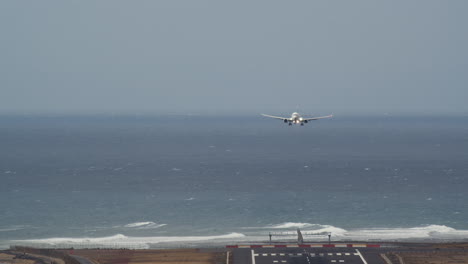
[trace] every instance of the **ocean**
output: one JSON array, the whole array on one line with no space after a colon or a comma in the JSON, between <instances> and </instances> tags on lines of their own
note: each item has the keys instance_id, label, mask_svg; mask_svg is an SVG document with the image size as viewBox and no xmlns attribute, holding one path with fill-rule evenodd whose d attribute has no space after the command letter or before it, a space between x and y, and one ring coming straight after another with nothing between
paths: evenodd
<instances>
[{"instance_id":1,"label":"ocean","mask_svg":"<svg viewBox=\"0 0 468 264\"><path fill-rule=\"evenodd\" d=\"M306 241L327 241L329 232L333 241L361 240L366 241L468 241L468 117L444 116L338 116L331 119L314 121L304 126L288 126L280 121L259 116L32 116L4 116L0 117L0 249L12 245L27 245L89 247L121 247L150 248L165 245L191 246L205 244L231 244L255 241L268 241L270 233L273 241L295 240L297 227L303 232Z\"/></svg>"}]
</instances>

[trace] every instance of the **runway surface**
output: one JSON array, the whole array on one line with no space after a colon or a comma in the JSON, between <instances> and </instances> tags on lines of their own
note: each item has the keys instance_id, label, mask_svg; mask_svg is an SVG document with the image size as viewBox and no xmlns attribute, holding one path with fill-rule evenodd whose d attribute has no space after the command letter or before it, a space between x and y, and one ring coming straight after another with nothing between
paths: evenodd
<instances>
[{"instance_id":1,"label":"runway surface","mask_svg":"<svg viewBox=\"0 0 468 264\"><path fill-rule=\"evenodd\" d=\"M247 263L256 264L303 264L385 264L385 263L379 256L381 250L375 249L339 248L256 248L252 249L242 248L237 249L233 249L233 264L243 264Z\"/></svg>"}]
</instances>

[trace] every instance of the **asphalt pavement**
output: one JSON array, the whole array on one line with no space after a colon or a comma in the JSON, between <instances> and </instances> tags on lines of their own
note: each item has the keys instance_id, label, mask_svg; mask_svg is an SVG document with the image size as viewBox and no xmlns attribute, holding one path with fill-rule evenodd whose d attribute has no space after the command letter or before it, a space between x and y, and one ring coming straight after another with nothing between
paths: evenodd
<instances>
[{"instance_id":1,"label":"asphalt pavement","mask_svg":"<svg viewBox=\"0 0 468 264\"><path fill-rule=\"evenodd\" d=\"M380 250L376 249L339 248L251 248L241 248L237 249L233 249L233 264L386 264L380 256Z\"/></svg>"}]
</instances>

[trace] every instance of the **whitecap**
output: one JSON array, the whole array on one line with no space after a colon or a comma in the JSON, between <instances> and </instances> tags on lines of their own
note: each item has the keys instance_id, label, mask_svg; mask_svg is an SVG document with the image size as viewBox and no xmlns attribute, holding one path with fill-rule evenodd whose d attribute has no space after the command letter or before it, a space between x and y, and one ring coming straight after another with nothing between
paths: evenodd
<instances>
[{"instance_id":1,"label":"whitecap","mask_svg":"<svg viewBox=\"0 0 468 264\"><path fill-rule=\"evenodd\" d=\"M295 228L302 228L307 227L314 226L314 224L306 223L301 223L287 222L285 223L280 224L276 225L268 226L266 228L282 229Z\"/></svg>"},{"instance_id":2,"label":"whitecap","mask_svg":"<svg viewBox=\"0 0 468 264\"><path fill-rule=\"evenodd\" d=\"M171 243L175 242L177 243L219 241L226 242L231 242L235 240L244 238L246 235L239 233L229 233L229 234L213 236L171 236L149 237L130 237L120 234L106 237L88 238L90 237L76 238L50 238L40 239L16 240L10 241L17 245L27 244L28 245L35 244L45 248L50 247L69 247L82 248L97 247L120 248L138 248L145 249L150 248L150 244L167 243Z\"/></svg>"},{"instance_id":3,"label":"whitecap","mask_svg":"<svg viewBox=\"0 0 468 264\"><path fill-rule=\"evenodd\" d=\"M21 230L26 228L26 226L9 226L11 227L6 227L0 228L0 232L4 232L15 231Z\"/></svg>"},{"instance_id":4,"label":"whitecap","mask_svg":"<svg viewBox=\"0 0 468 264\"><path fill-rule=\"evenodd\" d=\"M128 228L135 227L139 227L151 224L154 224L154 222L137 222L135 223L131 223L124 226L125 227L130 227Z\"/></svg>"},{"instance_id":5,"label":"whitecap","mask_svg":"<svg viewBox=\"0 0 468 264\"><path fill-rule=\"evenodd\" d=\"M154 222L150 221L146 221L148 222L137 222L124 225L125 228L129 228L144 229L153 229L165 226L168 224L158 224Z\"/></svg>"},{"instance_id":6,"label":"whitecap","mask_svg":"<svg viewBox=\"0 0 468 264\"><path fill-rule=\"evenodd\" d=\"M378 228L358 228L346 230L335 226L305 223L286 222L278 225L271 225L264 227L258 227L253 232L250 227L247 235L240 233L227 233L223 235L193 236L160 236L138 237L130 237L120 234L104 237L47 238L43 239L17 240L8 242L12 245L34 245L42 247L98 247L121 248L142 248L159 247L155 244L162 244L162 246L173 243L179 245L190 243L190 244L197 243L202 244L206 243L215 244L231 244L245 242L260 242L265 240L269 232L273 231L275 240L282 241L295 241L297 238L297 232L293 229L300 227L305 240L309 242L312 241L327 241L329 233L334 241L438 241L464 241L468 235L468 230L459 230L443 225L431 225L416 227ZM127 225L131 226L141 227L154 222L138 222ZM275 229L272 227L280 227L284 229Z\"/></svg>"},{"instance_id":7,"label":"whitecap","mask_svg":"<svg viewBox=\"0 0 468 264\"><path fill-rule=\"evenodd\" d=\"M346 232L341 239L346 239L350 240L354 239L363 240L393 240L397 241L427 239L429 238L434 239L443 239L448 240L466 238L468 235L468 230L459 230L443 225L427 225L429 226L406 228L379 228L357 229Z\"/></svg>"},{"instance_id":8,"label":"whitecap","mask_svg":"<svg viewBox=\"0 0 468 264\"><path fill-rule=\"evenodd\" d=\"M344 229L330 225L317 225L318 228L312 229L305 229L301 232L303 232L303 234L316 235L330 234L330 233L334 236L341 236L345 235L348 231Z\"/></svg>"},{"instance_id":9,"label":"whitecap","mask_svg":"<svg viewBox=\"0 0 468 264\"><path fill-rule=\"evenodd\" d=\"M275 233L278 233L282 239L293 239L298 236L295 229L300 229L305 238L311 239L319 241L328 239L327 235L331 234L333 240L340 241L368 241L372 240L391 241L418 241L430 239L435 240L454 241L465 240L468 235L468 230L459 230L443 225L430 225L418 227L384 228L357 228L348 230L330 225L325 225L306 223L301 223L287 222L281 224L262 227L246 227L242 228L251 230L258 229L258 233L263 233L265 229L276 230Z\"/></svg>"}]
</instances>

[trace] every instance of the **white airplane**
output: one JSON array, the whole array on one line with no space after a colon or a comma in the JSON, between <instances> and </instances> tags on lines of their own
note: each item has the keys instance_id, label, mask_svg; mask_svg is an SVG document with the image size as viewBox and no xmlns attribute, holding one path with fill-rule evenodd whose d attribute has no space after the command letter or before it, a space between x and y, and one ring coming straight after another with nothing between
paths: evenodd
<instances>
[{"instance_id":1,"label":"white airplane","mask_svg":"<svg viewBox=\"0 0 468 264\"><path fill-rule=\"evenodd\" d=\"M308 123L309 121L333 117L333 115L323 116L319 117L305 118L301 117L300 113L294 112L289 118L283 117L274 116L270 115L262 114L263 116L273 118L280 119L284 121L284 123L288 123L291 127L292 124L299 124L303 127L304 123Z\"/></svg>"}]
</instances>

